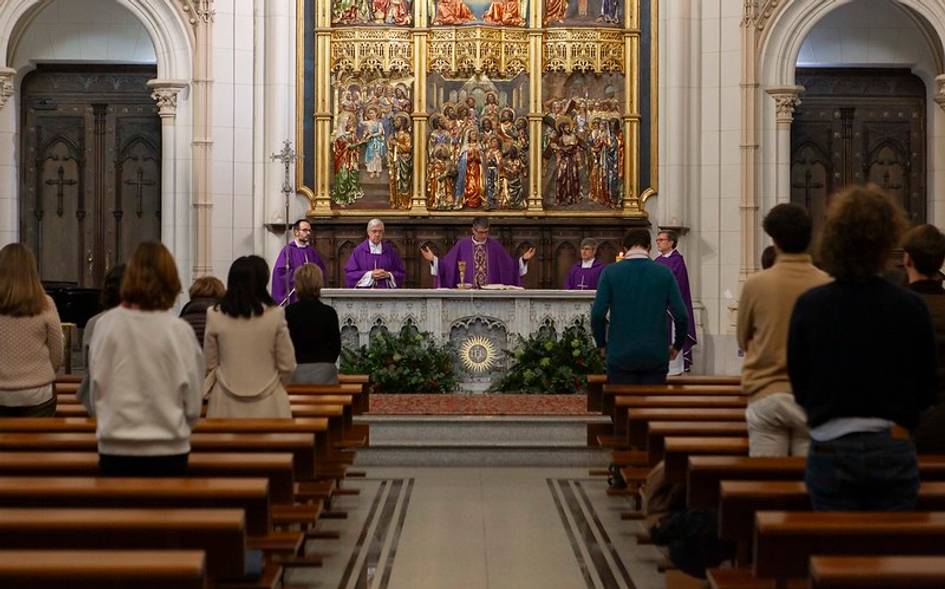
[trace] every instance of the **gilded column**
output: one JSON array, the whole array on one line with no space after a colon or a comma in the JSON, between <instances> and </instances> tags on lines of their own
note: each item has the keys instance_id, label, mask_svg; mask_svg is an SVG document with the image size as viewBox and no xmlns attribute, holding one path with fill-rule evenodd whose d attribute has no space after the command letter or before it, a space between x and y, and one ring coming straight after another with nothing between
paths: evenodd
<instances>
[{"instance_id":1,"label":"gilded column","mask_svg":"<svg viewBox=\"0 0 945 589\"><path fill-rule=\"evenodd\" d=\"M315 138L314 149L315 203L306 214L310 216L323 216L331 214L330 186L331 152L330 146L331 124L331 88L330 77L331 69L330 58L331 42L330 19L331 2L324 0L315 2L315 55L316 59L315 76Z\"/></svg>"},{"instance_id":2,"label":"gilded column","mask_svg":"<svg viewBox=\"0 0 945 589\"><path fill-rule=\"evenodd\" d=\"M626 16L626 29L624 35L624 78L625 82L624 131L625 142L624 161L624 181L623 214L629 216L639 216L641 212L640 192L638 169L640 142L640 119L639 74L638 70L640 37L639 9L638 2L627 5Z\"/></svg>"},{"instance_id":3,"label":"gilded column","mask_svg":"<svg viewBox=\"0 0 945 589\"><path fill-rule=\"evenodd\" d=\"M542 146L542 84L543 62L542 0L530 0L529 5L529 61L528 65L529 85L529 106L528 110L529 132L529 180L528 213L543 213L542 184L543 177Z\"/></svg>"},{"instance_id":4,"label":"gilded column","mask_svg":"<svg viewBox=\"0 0 945 589\"><path fill-rule=\"evenodd\" d=\"M417 29L413 30L413 59L414 85L413 100L414 110L412 114L413 134L413 194L410 209L410 213L418 215L428 215L426 196L426 176L427 162L426 141L428 120L427 105L428 39L430 34L427 28L427 2L420 0L414 0L414 16Z\"/></svg>"}]
</instances>

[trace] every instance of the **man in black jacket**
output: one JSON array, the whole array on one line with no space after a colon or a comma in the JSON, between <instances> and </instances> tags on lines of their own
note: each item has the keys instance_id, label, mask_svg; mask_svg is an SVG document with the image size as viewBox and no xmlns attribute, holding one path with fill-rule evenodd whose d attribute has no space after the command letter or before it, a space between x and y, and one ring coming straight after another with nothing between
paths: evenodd
<instances>
[{"instance_id":1,"label":"man in black jacket","mask_svg":"<svg viewBox=\"0 0 945 589\"><path fill-rule=\"evenodd\" d=\"M797 300L791 320L788 342L788 370L795 398L806 411L812 440L805 477L814 510L860 511L914 510L919 483L915 449L909 437L894 435L894 425L912 431L918 426L920 414L936 400L936 357L935 340L928 308L919 296L878 276L906 225L903 213L884 192L873 186L851 188L834 198L823 233L821 255L824 267L836 281L807 291Z\"/></svg>"}]
</instances>

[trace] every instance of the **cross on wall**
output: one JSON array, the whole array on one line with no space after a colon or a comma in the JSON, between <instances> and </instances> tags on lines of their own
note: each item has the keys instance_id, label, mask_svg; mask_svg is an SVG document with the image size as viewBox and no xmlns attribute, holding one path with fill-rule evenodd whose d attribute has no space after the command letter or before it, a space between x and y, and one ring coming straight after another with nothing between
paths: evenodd
<instances>
[{"instance_id":1,"label":"cross on wall","mask_svg":"<svg viewBox=\"0 0 945 589\"><path fill-rule=\"evenodd\" d=\"M59 166L57 172L57 180L47 179L45 182L46 185L53 186L57 186L57 215L61 217L63 215L64 207L64 187L78 184L78 181L72 179L66 180L64 179L65 173L63 166Z\"/></svg>"}]
</instances>

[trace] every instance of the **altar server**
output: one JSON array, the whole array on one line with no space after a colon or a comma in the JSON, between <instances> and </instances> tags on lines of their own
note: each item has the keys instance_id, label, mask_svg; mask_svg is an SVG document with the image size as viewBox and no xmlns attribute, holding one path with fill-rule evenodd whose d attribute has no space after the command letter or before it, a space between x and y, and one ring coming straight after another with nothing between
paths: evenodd
<instances>
[{"instance_id":1,"label":"altar server","mask_svg":"<svg viewBox=\"0 0 945 589\"><path fill-rule=\"evenodd\" d=\"M569 272L566 279L564 288L567 290L596 290L599 278L604 266L600 261L596 259L597 244L596 240L590 238L586 238L581 241L580 255L581 253L581 261L575 264Z\"/></svg>"},{"instance_id":2,"label":"altar server","mask_svg":"<svg viewBox=\"0 0 945 589\"><path fill-rule=\"evenodd\" d=\"M292 228L295 239L283 247L273 267L271 289L272 297L278 305L284 306L297 300L294 291L294 284L293 279L295 271L305 263L314 263L322 270L323 274L327 274L325 265L318 253L313 246L312 225L307 219L300 219L293 224Z\"/></svg>"}]
</instances>

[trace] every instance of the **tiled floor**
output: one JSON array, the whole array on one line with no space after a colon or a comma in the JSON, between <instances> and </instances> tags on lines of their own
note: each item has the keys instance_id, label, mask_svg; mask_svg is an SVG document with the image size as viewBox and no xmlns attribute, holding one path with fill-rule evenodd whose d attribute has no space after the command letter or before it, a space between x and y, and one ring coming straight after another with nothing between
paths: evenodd
<instances>
[{"instance_id":1,"label":"tiled floor","mask_svg":"<svg viewBox=\"0 0 945 589\"><path fill-rule=\"evenodd\" d=\"M641 528L638 522L620 521L620 512L628 508L625 500L606 496L604 479L588 477L586 468L395 468L368 468L366 480L352 479L344 485L361 489L360 495L339 498L335 508L348 511L348 519L323 521L324 528L341 530L342 539L310 541L307 551L325 556L325 567L291 573L290 585L309 588L368 589L577 589L590 588L663 589L663 577L656 572L657 551L649 546L637 546L633 536Z\"/></svg>"}]
</instances>

